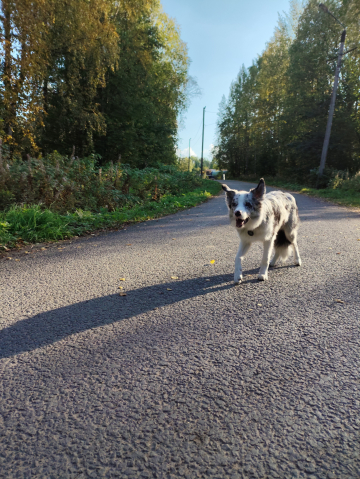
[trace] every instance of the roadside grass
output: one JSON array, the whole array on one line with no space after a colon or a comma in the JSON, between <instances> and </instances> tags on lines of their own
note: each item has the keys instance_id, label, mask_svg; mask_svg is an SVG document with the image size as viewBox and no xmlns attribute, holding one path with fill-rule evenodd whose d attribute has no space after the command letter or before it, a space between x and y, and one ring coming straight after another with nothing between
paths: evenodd
<instances>
[{"instance_id":1,"label":"roadside grass","mask_svg":"<svg viewBox=\"0 0 360 479\"><path fill-rule=\"evenodd\" d=\"M360 192L352 189L332 189L331 187L320 189L313 188L294 182L269 177L271 178L265 178L266 185L281 188L308 195L309 196L316 197L331 201L338 204L349 207L360 208ZM259 178L247 178L241 178L241 181L258 183Z\"/></svg>"},{"instance_id":2,"label":"roadside grass","mask_svg":"<svg viewBox=\"0 0 360 479\"><path fill-rule=\"evenodd\" d=\"M161 217L183 209L191 208L207 200L220 192L221 186L218 182L207 180L202 180L202 185L192 191L178 195L165 195L158 201L148 201L140 205L122 207L110 212L105 208L101 208L99 213L77 209L74 213L61 214L42 207L42 205L23 206L13 206L6 211L0 213L0 250L22 244L61 240L90 233L97 230L117 228L125 224L133 223Z\"/></svg>"}]
</instances>

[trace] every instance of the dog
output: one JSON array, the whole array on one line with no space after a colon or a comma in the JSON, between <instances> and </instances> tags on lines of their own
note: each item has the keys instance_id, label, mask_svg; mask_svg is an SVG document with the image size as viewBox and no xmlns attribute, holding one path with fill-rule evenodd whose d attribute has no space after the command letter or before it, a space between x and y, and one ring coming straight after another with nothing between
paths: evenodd
<instances>
[{"instance_id":1,"label":"dog","mask_svg":"<svg viewBox=\"0 0 360 479\"><path fill-rule=\"evenodd\" d=\"M248 192L233 190L223 183L222 187L226 194L226 202L229 212L230 224L235 227L240 239L240 245L235 258L235 265L234 282L237 284L242 281L242 266L241 261L253 242L263 242L264 248L258 279L262 281L268 280L268 268L275 265L278 259L287 260L292 246L294 254L295 264L301 266L301 260L297 243L297 235L300 222L296 200L291 194L278 191L266 193L265 180L261 178L257 187L252 189ZM270 258L273 248L275 248L275 253L270 263Z\"/></svg>"}]
</instances>

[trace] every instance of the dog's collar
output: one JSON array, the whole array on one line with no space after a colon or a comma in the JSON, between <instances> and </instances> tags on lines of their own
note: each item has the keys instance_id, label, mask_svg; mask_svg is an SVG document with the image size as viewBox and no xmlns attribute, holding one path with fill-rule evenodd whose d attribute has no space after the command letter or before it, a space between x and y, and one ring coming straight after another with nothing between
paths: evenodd
<instances>
[{"instance_id":1,"label":"dog's collar","mask_svg":"<svg viewBox=\"0 0 360 479\"><path fill-rule=\"evenodd\" d=\"M254 234L254 232L252 231L248 231L248 235L251 236L255 235Z\"/></svg>"}]
</instances>

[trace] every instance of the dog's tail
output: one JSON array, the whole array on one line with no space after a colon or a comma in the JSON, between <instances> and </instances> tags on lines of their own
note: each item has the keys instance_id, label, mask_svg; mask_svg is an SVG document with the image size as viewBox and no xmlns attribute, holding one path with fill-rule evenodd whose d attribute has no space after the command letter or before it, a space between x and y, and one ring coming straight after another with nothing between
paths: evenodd
<instances>
[{"instance_id":1,"label":"dog's tail","mask_svg":"<svg viewBox=\"0 0 360 479\"><path fill-rule=\"evenodd\" d=\"M291 243L286 236L284 231L283 230L279 230L276 237L274 245L276 251L281 259L282 260L284 261L289 257L290 253L290 249Z\"/></svg>"}]
</instances>

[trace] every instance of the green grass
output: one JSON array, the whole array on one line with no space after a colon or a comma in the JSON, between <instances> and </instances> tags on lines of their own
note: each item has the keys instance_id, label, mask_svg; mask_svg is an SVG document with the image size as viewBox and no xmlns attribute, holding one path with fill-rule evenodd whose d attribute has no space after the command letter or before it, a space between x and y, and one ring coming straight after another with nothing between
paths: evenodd
<instances>
[{"instance_id":1,"label":"green grass","mask_svg":"<svg viewBox=\"0 0 360 479\"><path fill-rule=\"evenodd\" d=\"M22 241L26 243L34 243L50 241L55 241L82 235L96 230L119 227L124 224L143 221L167 215L182 209L190 208L207 200L212 196L218 194L221 189L221 185L215 181L203 180L202 186L190 192L175 196L171 195L164 196L158 201L150 201L144 204L133 207L124 207L111 212L104 208L98 213L87 211L78 210L74 213L63 215L43 208L39 205L31 206L14 206L4 212L0 212L0 246L11 247Z\"/></svg>"},{"instance_id":2,"label":"green grass","mask_svg":"<svg viewBox=\"0 0 360 479\"><path fill-rule=\"evenodd\" d=\"M334 189L330 188L318 189L313 188L293 182L274 178L269 178L267 181L265 177L265 183L269 186L277 187L301 193L310 196L322 198L344 206L360 208L360 194L358 191L342 189ZM252 182L256 183L260 180L257 178L248 178L240 180L242 181Z\"/></svg>"}]
</instances>

